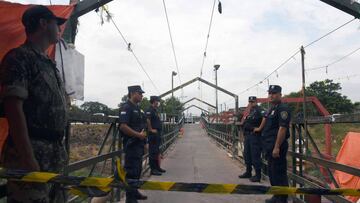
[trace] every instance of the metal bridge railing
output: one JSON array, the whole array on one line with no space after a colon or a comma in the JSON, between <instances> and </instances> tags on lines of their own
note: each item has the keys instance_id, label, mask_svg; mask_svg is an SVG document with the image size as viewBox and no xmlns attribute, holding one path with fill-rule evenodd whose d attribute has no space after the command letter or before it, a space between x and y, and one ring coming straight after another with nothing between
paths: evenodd
<instances>
[{"instance_id":1,"label":"metal bridge railing","mask_svg":"<svg viewBox=\"0 0 360 203\"><path fill-rule=\"evenodd\" d=\"M304 137L305 137L304 126L300 120L291 124L291 132L290 145L288 155L288 176L290 180L290 185L296 187L306 187L329 188L332 186L339 187L333 175L334 170L336 170L360 177L360 169L350 166L341 164L325 158L317 146L314 140L308 130L307 135L312 150L307 152L303 149ZM234 146L238 152L233 158L243 162L242 152L243 148L242 130L239 126L237 135L232 131L226 131L222 130L230 128L224 124L220 127L221 124L214 124L210 123L204 118L202 118L201 122L208 135L219 145L231 153ZM313 119L308 122L308 125L312 125L334 123L360 123L360 116L356 115L350 115L349 117L343 116L337 120L325 118L323 119ZM342 196L323 196L332 202L347 203L351 203ZM315 176L306 173L304 165L313 165L312 170L316 170L318 177L313 177ZM300 195L294 198L294 202L298 201L303 202L309 198L302 195ZM263 159L263 173L266 177L266 163Z\"/></svg>"},{"instance_id":2,"label":"metal bridge railing","mask_svg":"<svg viewBox=\"0 0 360 203\"><path fill-rule=\"evenodd\" d=\"M106 122L104 123L111 124L105 134L104 138L101 143L99 150L96 156L83 160L68 164L65 170L64 174L75 173L80 170L84 169L89 168L87 176L94 176L94 174L97 176L112 176L115 171L115 162L118 157L123 163L123 155L122 137L118 127L118 123L116 119L111 120L106 120ZM184 119L180 119L178 123L167 124L163 124L163 133L161 136L161 152L164 154L175 141L178 136L179 131L183 124ZM117 189L113 189L111 193L111 202L115 201L119 201L121 196L121 191ZM148 154L143 155L143 175L149 170L149 166L147 160ZM66 138L65 137L68 154L70 154L71 147L70 146L70 130L71 126L69 123L68 132ZM98 119L94 122L90 120L74 120L73 118L72 122L79 122L94 123L98 123ZM69 199L68 202L79 202L80 197L74 196Z\"/></svg>"}]
</instances>

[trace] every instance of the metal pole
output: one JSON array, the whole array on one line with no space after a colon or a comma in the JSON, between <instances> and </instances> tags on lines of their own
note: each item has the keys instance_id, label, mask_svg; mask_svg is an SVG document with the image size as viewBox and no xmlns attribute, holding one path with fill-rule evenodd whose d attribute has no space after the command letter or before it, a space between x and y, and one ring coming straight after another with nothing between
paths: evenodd
<instances>
[{"instance_id":1,"label":"metal pole","mask_svg":"<svg viewBox=\"0 0 360 203\"><path fill-rule=\"evenodd\" d=\"M218 121L218 91L217 88L215 94L216 92L216 113L217 123ZM218 86L217 77L217 70L215 67L215 82L216 88Z\"/></svg>"},{"instance_id":2,"label":"metal pole","mask_svg":"<svg viewBox=\"0 0 360 203\"><path fill-rule=\"evenodd\" d=\"M269 78L267 78L267 85L268 85L267 89L269 89L270 85ZM270 109L270 101L267 102L268 109Z\"/></svg>"},{"instance_id":3,"label":"metal pole","mask_svg":"<svg viewBox=\"0 0 360 203\"><path fill-rule=\"evenodd\" d=\"M306 98L305 81L305 51L303 46L301 46L301 51L302 69L302 82L303 100L303 117L305 133L304 140L305 138L305 147L307 153L308 151L308 137L306 132L308 131L307 126L306 106Z\"/></svg>"},{"instance_id":4,"label":"metal pole","mask_svg":"<svg viewBox=\"0 0 360 203\"><path fill-rule=\"evenodd\" d=\"M173 82L174 72L170 73L173 75L171 75L172 83L172 89L171 87L172 91L172 97L174 97L173 87L174 83L173 85L174 81Z\"/></svg>"}]
</instances>

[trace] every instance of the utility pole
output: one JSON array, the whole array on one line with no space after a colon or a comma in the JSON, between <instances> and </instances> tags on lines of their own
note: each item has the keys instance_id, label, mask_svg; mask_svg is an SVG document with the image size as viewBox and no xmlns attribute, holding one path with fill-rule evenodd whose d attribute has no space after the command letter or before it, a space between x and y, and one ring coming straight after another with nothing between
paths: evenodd
<instances>
[{"instance_id":1,"label":"utility pole","mask_svg":"<svg viewBox=\"0 0 360 203\"><path fill-rule=\"evenodd\" d=\"M308 150L308 143L307 124L306 107L306 98L305 81L305 51L303 46L301 46L301 53L302 71L302 83L303 101L303 120L304 124L305 144L306 154Z\"/></svg>"},{"instance_id":2,"label":"utility pole","mask_svg":"<svg viewBox=\"0 0 360 203\"><path fill-rule=\"evenodd\" d=\"M174 84L174 80L173 79L175 75L176 77L177 73L174 71L172 71L172 76L171 74L172 83L171 81L172 85L172 97L174 97L174 91L173 93Z\"/></svg>"},{"instance_id":3,"label":"utility pole","mask_svg":"<svg viewBox=\"0 0 360 203\"><path fill-rule=\"evenodd\" d=\"M269 90L270 85L269 78L267 78L267 89ZM267 102L268 109L270 109L270 101Z\"/></svg>"},{"instance_id":4,"label":"utility pole","mask_svg":"<svg viewBox=\"0 0 360 203\"><path fill-rule=\"evenodd\" d=\"M216 93L215 91L216 97L216 117L217 119L216 119L218 123L218 113L219 113L218 110L218 91L217 86L218 88L217 72L220 67L220 65L216 64L218 65L214 65L215 77Z\"/></svg>"}]
</instances>

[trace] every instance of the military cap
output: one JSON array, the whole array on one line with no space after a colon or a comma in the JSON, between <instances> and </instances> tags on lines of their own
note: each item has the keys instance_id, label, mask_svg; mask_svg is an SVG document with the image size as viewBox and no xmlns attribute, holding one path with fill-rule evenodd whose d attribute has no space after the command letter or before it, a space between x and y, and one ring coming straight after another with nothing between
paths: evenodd
<instances>
[{"instance_id":1,"label":"military cap","mask_svg":"<svg viewBox=\"0 0 360 203\"><path fill-rule=\"evenodd\" d=\"M58 25L61 25L65 23L67 19L59 17L56 16L50 9L45 6L41 5L36 5L29 8L23 13L22 18L22 23L25 27L29 27L36 26L39 22L40 19L52 19L56 20Z\"/></svg>"},{"instance_id":2,"label":"military cap","mask_svg":"<svg viewBox=\"0 0 360 203\"><path fill-rule=\"evenodd\" d=\"M256 102L257 99L256 96L250 96L248 99L249 102Z\"/></svg>"},{"instance_id":3,"label":"military cap","mask_svg":"<svg viewBox=\"0 0 360 203\"><path fill-rule=\"evenodd\" d=\"M269 88L268 92L269 94L272 93L281 93L282 89L279 85L270 85Z\"/></svg>"},{"instance_id":4,"label":"military cap","mask_svg":"<svg viewBox=\"0 0 360 203\"><path fill-rule=\"evenodd\" d=\"M133 85L135 86L128 86L128 91L129 93L136 92L145 93L141 88L141 86L137 85Z\"/></svg>"}]
</instances>

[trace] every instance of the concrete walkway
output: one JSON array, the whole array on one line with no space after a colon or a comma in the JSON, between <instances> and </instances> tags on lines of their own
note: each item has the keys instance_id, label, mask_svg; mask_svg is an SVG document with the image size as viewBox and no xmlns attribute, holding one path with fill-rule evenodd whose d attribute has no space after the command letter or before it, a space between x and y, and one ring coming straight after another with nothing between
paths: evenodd
<instances>
[{"instance_id":1,"label":"concrete walkway","mask_svg":"<svg viewBox=\"0 0 360 203\"><path fill-rule=\"evenodd\" d=\"M151 176L148 180L161 181L198 182L213 183L255 184L245 180L238 179L238 175L244 171L244 168L237 162L231 159L225 151L221 149L206 135L204 130L197 124L187 124L185 127L185 133L183 137L179 138L177 142L169 152L167 156L163 161L162 166L168 172L160 176ZM255 202L264 202L265 199L271 197L267 195L220 195L178 192L146 191L142 191L150 198L146 201L140 201L146 203L193 203L197 202L210 203L235 203L244 202L248 203ZM263 182L260 184L269 184L264 182Z\"/></svg>"}]
</instances>

